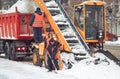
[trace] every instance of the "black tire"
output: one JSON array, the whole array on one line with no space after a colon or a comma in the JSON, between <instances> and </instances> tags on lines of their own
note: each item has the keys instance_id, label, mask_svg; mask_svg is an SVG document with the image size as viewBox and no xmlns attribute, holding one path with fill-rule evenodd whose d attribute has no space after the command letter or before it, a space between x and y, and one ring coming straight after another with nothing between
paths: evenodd
<instances>
[{"instance_id":1,"label":"black tire","mask_svg":"<svg viewBox=\"0 0 120 79\"><path fill-rule=\"evenodd\" d=\"M33 63L34 65L42 67L43 61L43 59L40 59L39 52L37 49L34 49L33 52Z\"/></svg>"},{"instance_id":2,"label":"black tire","mask_svg":"<svg viewBox=\"0 0 120 79\"><path fill-rule=\"evenodd\" d=\"M41 59L39 61L39 66L42 67L43 63L43 61L45 60Z\"/></svg>"},{"instance_id":3,"label":"black tire","mask_svg":"<svg viewBox=\"0 0 120 79\"><path fill-rule=\"evenodd\" d=\"M117 41L117 38L114 37L110 40L113 41Z\"/></svg>"},{"instance_id":4,"label":"black tire","mask_svg":"<svg viewBox=\"0 0 120 79\"><path fill-rule=\"evenodd\" d=\"M9 59L10 59L10 43L8 42L5 43L5 49L4 47L5 53L5 57Z\"/></svg>"},{"instance_id":5,"label":"black tire","mask_svg":"<svg viewBox=\"0 0 120 79\"><path fill-rule=\"evenodd\" d=\"M16 57L15 46L14 42L13 42L10 47L11 48L10 51L10 59L12 60L16 60Z\"/></svg>"}]
</instances>

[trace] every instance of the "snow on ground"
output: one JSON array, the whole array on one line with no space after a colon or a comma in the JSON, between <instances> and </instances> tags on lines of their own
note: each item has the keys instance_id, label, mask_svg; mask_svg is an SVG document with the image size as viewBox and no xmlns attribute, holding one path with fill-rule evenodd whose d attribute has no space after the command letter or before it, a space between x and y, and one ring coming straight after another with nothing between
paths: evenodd
<instances>
[{"instance_id":1,"label":"snow on ground","mask_svg":"<svg viewBox=\"0 0 120 79\"><path fill-rule=\"evenodd\" d=\"M116 45L120 46L120 36L117 41L106 41L106 43L104 44Z\"/></svg>"},{"instance_id":2,"label":"snow on ground","mask_svg":"<svg viewBox=\"0 0 120 79\"><path fill-rule=\"evenodd\" d=\"M0 79L120 79L120 67L117 65L112 61L107 58L102 54L97 52L96 57L105 58L110 62L110 65L108 65L104 62L97 65L93 65L95 64L91 62L90 64L86 64L87 61L90 61L94 59L95 58L91 58L80 61L73 65L73 67L71 69L67 70L64 69L60 71L58 71L58 74L57 74L53 72L47 72L47 69L46 69L42 67L36 66L29 64L28 64L21 62L10 61L10 60L0 58Z\"/></svg>"},{"instance_id":3,"label":"snow on ground","mask_svg":"<svg viewBox=\"0 0 120 79\"><path fill-rule=\"evenodd\" d=\"M112 61L108 59L107 59L110 63L110 65L106 65L108 64L104 62L100 64L96 65L93 64L95 63L91 63L88 65L85 63L88 61L93 60L93 58L89 59L87 59L80 62L74 65L74 67L72 69L64 71L63 73L61 70L62 73L68 75L72 75L79 79L120 79L120 74L119 76L120 71L120 67L118 66ZM102 58L100 59L105 58L106 58L103 54L97 53L96 56Z\"/></svg>"}]
</instances>

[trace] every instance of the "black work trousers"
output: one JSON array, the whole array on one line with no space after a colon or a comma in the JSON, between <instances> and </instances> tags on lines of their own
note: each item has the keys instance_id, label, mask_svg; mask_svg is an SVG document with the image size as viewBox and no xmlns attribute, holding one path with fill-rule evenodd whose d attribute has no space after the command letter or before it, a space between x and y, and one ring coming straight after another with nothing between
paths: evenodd
<instances>
[{"instance_id":1,"label":"black work trousers","mask_svg":"<svg viewBox=\"0 0 120 79\"><path fill-rule=\"evenodd\" d=\"M34 35L34 39L36 43L41 43L42 41L42 27L33 27Z\"/></svg>"},{"instance_id":2,"label":"black work trousers","mask_svg":"<svg viewBox=\"0 0 120 79\"><path fill-rule=\"evenodd\" d=\"M57 70L59 70L58 60L57 59L51 59L50 58L48 55L48 70L51 71L55 69L53 65L53 64L54 63ZM52 60L53 60L53 62L52 64Z\"/></svg>"}]
</instances>

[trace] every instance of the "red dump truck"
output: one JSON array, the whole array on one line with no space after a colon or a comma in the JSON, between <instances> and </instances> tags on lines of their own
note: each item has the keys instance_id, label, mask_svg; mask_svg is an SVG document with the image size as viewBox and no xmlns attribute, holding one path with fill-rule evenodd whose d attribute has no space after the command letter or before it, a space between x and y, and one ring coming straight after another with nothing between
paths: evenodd
<instances>
[{"instance_id":1,"label":"red dump truck","mask_svg":"<svg viewBox=\"0 0 120 79\"><path fill-rule=\"evenodd\" d=\"M31 50L30 45L33 40L33 32L29 25L30 21L31 14L29 12L28 14L24 13L19 13L17 10L16 12L4 14L0 14L0 54L5 53L5 56L9 59L14 60L19 59L17 60L22 60L23 58L32 54Z\"/></svg>"}]
</instances>

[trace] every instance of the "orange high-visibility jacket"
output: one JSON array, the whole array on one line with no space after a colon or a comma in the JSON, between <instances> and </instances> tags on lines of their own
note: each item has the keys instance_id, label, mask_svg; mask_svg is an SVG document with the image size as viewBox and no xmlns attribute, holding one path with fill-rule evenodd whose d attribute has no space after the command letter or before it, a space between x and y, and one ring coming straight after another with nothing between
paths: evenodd
<instances>
[{"instance_id":1,"label":"orange high-visibility jacket","mask_svg":"<svg viewBox=\"0 0 120 79\"><path fill-rule=\"evenodd\" d=\"M57 59L60 57L60 51L58 50L54 58ZM46 48L48 48L50 39L48 39L46 43L47 43ZM53 47L52 49L52 53L54 51L55 47ZM46 54L49 54L48 50L46 50Z\"/></svg>"},{"instance_id":2,"label":"orange high-visibility jacket","mask_svg":"<svg viewBox=\"0 0 120 79\"><path fill-rule=\"evenodd\" d=\"M35 17L34 21L32 25L34 27L43 27L44 15L45 14L38 15L40 14L35 13Z\"/></svg>"}]
</instances>

